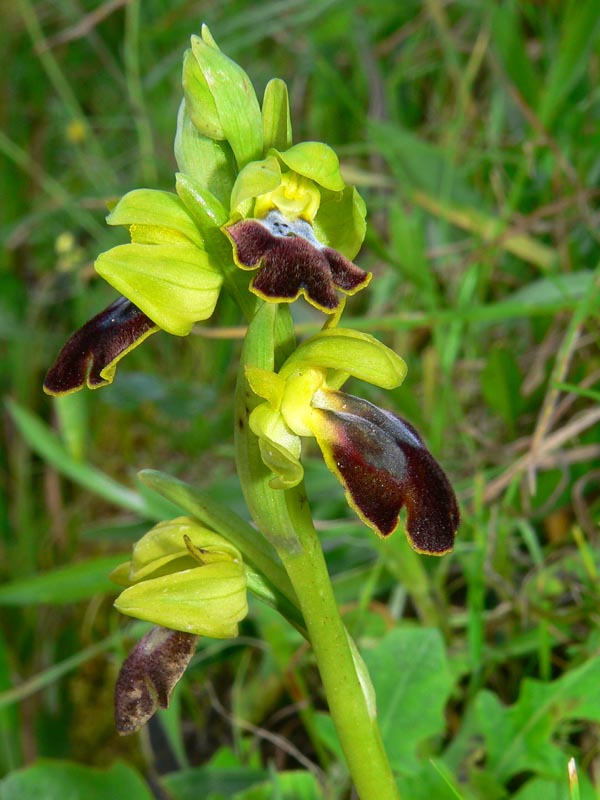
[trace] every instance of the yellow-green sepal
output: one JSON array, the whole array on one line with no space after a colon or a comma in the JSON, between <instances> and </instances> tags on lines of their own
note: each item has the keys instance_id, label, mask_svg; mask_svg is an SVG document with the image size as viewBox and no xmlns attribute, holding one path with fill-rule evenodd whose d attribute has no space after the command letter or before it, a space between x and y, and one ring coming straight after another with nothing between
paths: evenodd
<instances>
[{"instance_id":1,"label":"yellow-green sepal","mask_svg":"<svg viewBox=\"0 0 600 800\"><path fill-rule=\"evenodd\" d=\"M247 615L247 581L244 567L240 562L223 561L203 565L139 582L124 590L115 601L115 606L121 613L175 630L218 638L229 638L237 635L239 622Z\"/></svg>"},{"instance_id":2,"label":"yellow-green sepal","mask_svg":"<svg viewBox=\"0 0 600 800\"><path fill-rule=\"evenodd\" d=\"M265 159L249 163L241 171L237 177L231 195L231 214L237 213L241 215L247 214L251 209L248 201L277 189L281 183L282 178L279 162L274 156L270 156Z\"/></svg>"},{"instance_id":3,"label":"yellow-green sepal","mask_svg":"<svg viewBox=\"0 0 600 800\"><path fill-rule=\"evenodd\" d=\"M240 551L221 535L201 525L195 519L183 516L158 523L133 545L131 561L119 565L110 575L112 581L123 586L129 586L151 577L155 577L182 569L187 569L216 560L243 560Z\"/></svg>"},{"instance_id":4,"label":"yellow-green sepal","mask_svg":"<svg viewBox=\"0 0 600 800\"><path fill-rule=\"evenodd\" d=\"M190 559L189 567L195 566L194 560L204 563L203 559L197 558L186 543L187 538L195 548L205 552L223 554L230 559L242 560L240 552L223 537L199 524L193 519L186 517L179 517L174 519L158 523L133 546L129 578L131 582L139 582L171 562L184 557Z\"/></svg>"},{"instance_id":5,"label":"yellow-green sepal","mask_svg":"<svg viewBox=\"0 0 600 800\"><path fill-rule=\"evenodd\" d=\"M203 247L203 240L200 232L194 221L190 216L182 200L175 193L150 189L138 189L129 192L123 196L106 218L108 224L113 225L140 226L153 229L152 234L148 233L155 242L160 242L162 232L166 241L173 241L172 230L182 235L199 247Z\"/></svg>"},{"instance_id":6,"label":"yellow-green sepal","mask_svg":"<svg viewBox=\"0 0 600 800\"><path fill-rule=\"evenodd\" d=\"M312 367L322 369L332 370L339 378L332 381L333 386L328 382L329 388L341 388L344 374L355 377L382 388L389 389L395 388L401 384L407 372L406 364L402 358L371 335L356 330L341 328L328 328L303 342L286 362L278 374L285 380L294 372Z\"/></svg>"},{"instance_id":7,"label":"yellow-green sepal","mask_svg":"<svg viewBox=\"0 0 600 800\"><path fill-rule=\"evenodd\" d=\"M195 322L206 319L213 313L222 284L221 272L206 252L191 244L142 244L137 242L116 247L100 255L95 264L96 271L119 292L130 300L159 327L172 334L182 336L188 334Z\"/></svg>"},{"instance_id":8,"label":"yellow-green sepal","mask_svg":"<svg viewBox=\"0 0 600 800\"><path fill-rule=\"evenodd\" d=\"M356 256L360 249L366 233L366 204L354 186L347 186L341 194L322 190L319 209L313 221L313 228L318 239L323 243L344 255L351 260Z\"/></svg>"}]
</instances>

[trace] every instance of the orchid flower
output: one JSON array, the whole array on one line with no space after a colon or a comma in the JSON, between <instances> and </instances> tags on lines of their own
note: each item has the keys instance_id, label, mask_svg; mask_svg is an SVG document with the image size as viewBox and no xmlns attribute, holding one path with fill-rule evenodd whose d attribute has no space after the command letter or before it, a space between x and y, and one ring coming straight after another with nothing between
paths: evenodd
<instances>
[{"instance_id":1,"label":"orchid flower","mask_svg":"<svg viewBox=\"0 0 600 800\"><path fill-rule=\"evenodd\" d=\"M247 368L246 377L254 393L267 401L256 406L250 416L250 427L258 439L263 462L273 471L272 488L288 489L302 481L303 471L300 459L302 437L315 437L328 467L342 483L349 504L366 524L382 537L387 537L396 529L402 506L407 508L406 532L411 545L417 552L440 556L452 549L459 518L457 501L448 479L413 427L403 419L360 398L338 391L350 375L387 389L398 387L407 372L404 360L368 334L341 328L329 328L300 345L277 373L257 368Z\"/></svg>"},{"instance_id":2,"label":"orchid flower","mask_svg":"<svg viewBox=\"0 0 600 800\"><path fill-rule=\"evenodd\" d=\"M237 636L239 623L247 614L247 578L241 553L224 538L187 517L181 517L157 524L134 545L131 560L114 570L111 576L115 582L125 587L115 602L115 606L121 613L154 623L155 627L138 642L121 667L115 690L115 722L120 733L133 733L152 716L158 707L167 708L172 691L194 654L199 637L228 638Z\"/></svg>"}]
</instances>

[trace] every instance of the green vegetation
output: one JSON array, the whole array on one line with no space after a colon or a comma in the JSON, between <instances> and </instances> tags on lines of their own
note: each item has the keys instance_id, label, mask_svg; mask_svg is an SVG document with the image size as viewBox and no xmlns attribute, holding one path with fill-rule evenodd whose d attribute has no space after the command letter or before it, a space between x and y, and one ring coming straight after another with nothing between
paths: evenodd
<instances>
[{"instance_id":1,"label":"green vegetation","mask_svg":"<svg viewBox=\"0 0 600 800\"><path fill-rule=\"evenodd\" d=\"M408 378L391 393L362 382L356 392L414 422L458 489L463 519L454 552L440 559L414 554L401 531L382 543L349 511L341 489L312 444L304 458L308 493L347 628L359 646L376 689L382 734L403 800L598 798L600 791L600 588L600 360L599 337L600 18L597 2L480 2L322 0L212 3L6 1L0 11L0 42L6 63L0 86L0 376L5 394L0 467L0 798L151 798L156 788L174 799L350 798L349 780L309 647L274 611L254 601L237 640L203 640L172 701L138 736L120 739L113 728L112 693L119 665L147 625L125 619L111 607L118 590L107 577L154 522L194 510L200 501L146 469L160 469L247 518L234 467L232 416L243 323L232 302L222 295L215 315L185 340L158 333L120 365L114 385L53 400L40 390L45 374L68 335L117 296L91 268L98 253L127 240L123 231L105 226L106 207L135 186L173 190L173 145L184 49L206 21L223 50L245 67L260 94L273 74L289 84L295 140L322 140L336 147L346 181L357 185L369 208L367 240L355 262L376 275L369 289L349 299L343 324L373 333L407 361ZM293 308L301 332L316 333L323 317L302 300ZM566 768L573 756L578 780Z\"/></svg>"}]
</instances>

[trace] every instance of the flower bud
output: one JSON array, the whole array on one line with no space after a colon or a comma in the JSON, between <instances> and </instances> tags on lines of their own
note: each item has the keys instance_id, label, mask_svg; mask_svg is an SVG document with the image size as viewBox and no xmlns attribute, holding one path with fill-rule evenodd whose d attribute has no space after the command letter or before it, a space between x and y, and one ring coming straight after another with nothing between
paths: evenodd
<instances>
[{"instance_id":1,"label":"flower bud","mask_svg":"<svg viewBox=\"0 0 600 800\"><path fill-rule=\"evenodd\" d=\"M226 140L230 145L240 169L248 163L261 157L263 148L263 122L260 108L253 86L244 70L220 51L205 24L201 36L191 36L191 50L184 56L183 77L183 86L187 109L194 126L202 135L215 140Z\"/></svg>"}]
</instances>

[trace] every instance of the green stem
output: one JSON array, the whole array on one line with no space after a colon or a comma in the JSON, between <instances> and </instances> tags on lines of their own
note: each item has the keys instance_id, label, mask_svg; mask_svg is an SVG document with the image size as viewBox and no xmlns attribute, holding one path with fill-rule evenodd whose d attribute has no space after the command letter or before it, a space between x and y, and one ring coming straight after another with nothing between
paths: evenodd
<instances>
[{"instance_id":1,"label":"green stem","mask_svg":"<svg viewBox=\"0 0 600 800\"><path fill-rule=\"evenodd\" d=\"M288 509L301 545L301 550L281 550L279 554L297 595L312 645L331 714L359 797L363 800L397 800L399 795L394 777L384 749L377 721L374 698L368 677L366 691L362 687L348 636L337 606L319 538L312 523L305 498L300 491L286 491ZM362 661L358 666L366 670Z\"/></svg>"},{"instance_id":2,"label":"green stem","mask_svg":"<svg viewBox=\"0 0 600 800\"><path fill-rule=\"evenodd\" d=\"M316 658L332 718L360 800L398 800L399 794L382 742L375 711L374 695L366 669L346 631L337 606L322 549L310 515L303 484L291 490L274 490L268 485L271 477L262 461L256 437L249 429L248 416L259 400L254 397L246 381L244 369L247 364L271 370L279 366L282 352L289 352L293 339L289 308L267 304L260 308L249 327L242 356L237 391L236 450L238 472L249 508L258 527L276 549L296 593Z\"/></svg>"}]
</instances>

